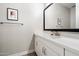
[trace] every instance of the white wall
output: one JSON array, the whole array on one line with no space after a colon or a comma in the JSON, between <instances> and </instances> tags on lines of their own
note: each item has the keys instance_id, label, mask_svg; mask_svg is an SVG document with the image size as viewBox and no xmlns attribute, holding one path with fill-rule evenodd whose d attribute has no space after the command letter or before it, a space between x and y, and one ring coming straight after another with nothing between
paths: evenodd
<instances>
[{"instance_id":1,"label":"white wall","mask_svg":"<svg viewBox=\"0 0 79 59\"><path fill-rule=\"evenodd\" d=\"M55 26L59 26L57 24L57 19L60 18L61 20L61 24L62 28L66 28L64 29L69 28L70 28L70 9L65 7L64 6L59 4L59 3L55 4L54 4L49 7L45 12L46 12L46 20L45 21L46 25L46 29L52 29L52 28L56 29L57 27Z\"/></svg>"},{"instance_id":2,"label":"white wall","mask_svg":"<svg viewBox=\"0 0 79 59\"><path fill-rule=\"evenodd\" d=\"M79 28L79 3L76 3L76 28Z\"/></svg>"},{"instance_id":3,"label":"white wall","mask_svg":"<svg viewBox=\"0 0 79 59\"><path fill-rule=\"evenodd\" d=\"M69 10L71 10L70 17L71 15L70 20L70 22L71 26L70 24L71 28L75 29L73 28L76 28L76 7L73 7Z\"/></svg>"},{"instance_id":4,"label":"white wall","mask_svg":"<svg viewBox=\"0 0 79 59\"><path fill-rule=\"evenodd\" d=\"M18 4L12 4L14 3L10 4L6 3L7 4L0 4L0 21L6 21L7 20L6 16L7 18L6 12L8 11L5 9L9 8L13 8L18 9L18 11L19 15L18 13L19 20L18 18L19 21L17 22L23 22L24 25L23 26L15 24L0 24L0 54L5 55L12 54L23 51L32 50L34 49L32 37L33 36L33 32L38 29L41 30L42 30L42 22L43 24L42 20L43 22L42 18L43 4L33 4L29 3L25 4L20 3ZM14 21L7 21L10 22L16 22Z\"/></svg>"}]
</instances>

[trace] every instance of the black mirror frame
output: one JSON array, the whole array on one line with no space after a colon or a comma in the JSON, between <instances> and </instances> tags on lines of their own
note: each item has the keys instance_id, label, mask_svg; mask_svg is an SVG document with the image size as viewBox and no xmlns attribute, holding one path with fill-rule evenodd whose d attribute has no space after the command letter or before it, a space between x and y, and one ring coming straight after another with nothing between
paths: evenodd
<instances>
[{"instance_id":1,"label":"black mirror frame","mask_svg":"<svg viewBox=\"0 0 79 59\"><path fill-rule=\"evenodd\" d=\"M46 31L61 31L74 32L79 32L79 29L45 29L45 11L52 5L54 4L52 3L50 3L43 11L43 30Z\"/></svg>"}]
</instances>

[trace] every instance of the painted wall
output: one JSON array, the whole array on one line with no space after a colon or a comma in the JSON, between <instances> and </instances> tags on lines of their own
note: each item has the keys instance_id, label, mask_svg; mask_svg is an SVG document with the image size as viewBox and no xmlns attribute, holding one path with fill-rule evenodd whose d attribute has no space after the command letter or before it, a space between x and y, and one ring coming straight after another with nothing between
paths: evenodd
<instances>
[{"instance_id":1,"label":"painted wall","mask_svg":"<svg viewBox=\"0 0 79 59\"><path fill-rule=\"evenodd\" d=\"M79 28L79 3L76 3L76 28Z\"/></svg>"},{"instance_id":2,"label":"painted wall","mask_svg":"<svg viewBox=\"0 0 79 59\"><path fill-rule=\"evenodd\" d=\"M42 22L43 24L42 20L43 22L42 18L43 4L34 4L30 3L24 4L25 3L21 4L23 3L15 4L17 3L13 4L14 3L10 4L7 4L9 3L3 4L1 2L0 7L0 21L7 21L7 17L6 19L7 16L6 12L8 7L9 8L13 8L18 9L18 11L19 15L18 13L19 20L18 18L19 21L17 22L22 22L24 25L23 26L16 24L0 24L0 55L7 55L16 53L24 51L33 50L34 48L34 44L32 39L33 37L33 32L37 30L37 29L42 30L41 27L42 29ZM17 21L8 21L9 22L15 22Z\"/></svg>"},{"instance_id":3,"label":"painted wall","mask_svg":"<svg viewBox=\"0 0 79 59\"><path fill-rule=\"evenodd\" d=\"M70 10L71 11L70 14L70 22L71 26L70 24L71 28L76 28L76 7L72 7Z\"/></svg>"}]
</instances>

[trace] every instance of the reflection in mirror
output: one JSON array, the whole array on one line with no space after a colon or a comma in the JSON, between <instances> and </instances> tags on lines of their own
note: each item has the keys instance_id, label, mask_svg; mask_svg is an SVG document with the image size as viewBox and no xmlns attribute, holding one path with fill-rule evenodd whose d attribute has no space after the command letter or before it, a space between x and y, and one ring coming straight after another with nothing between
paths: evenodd
<instances>
[{"instance_id":1,"label":"reflection in mirror","mask_svg":"<svg viewBox=\"0 0 79 59\"><path fill-rule=\"evenodd\" d=\"M76 4L74 3L53 3L52 5L45 10L45 29L75 29L76 27ZM47 3L46 6L48 5Z\"/></svg>"}]
</instances>

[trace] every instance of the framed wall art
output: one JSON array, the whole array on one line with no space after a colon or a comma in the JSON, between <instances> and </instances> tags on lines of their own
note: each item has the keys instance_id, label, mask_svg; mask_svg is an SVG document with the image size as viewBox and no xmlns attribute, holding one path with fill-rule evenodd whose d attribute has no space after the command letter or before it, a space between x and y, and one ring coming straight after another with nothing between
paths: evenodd
<instances>
[{"instance_id":1,"label":"framed wall art","mask_svg":"<svg viewBox=\"0 0 79 59\"><path fill-rule=\"evenodd\" d=\"M7 19L10 20L14 21L18 21L18 9L8 8L7 9Z\"/></svg>"}]
</instances>

